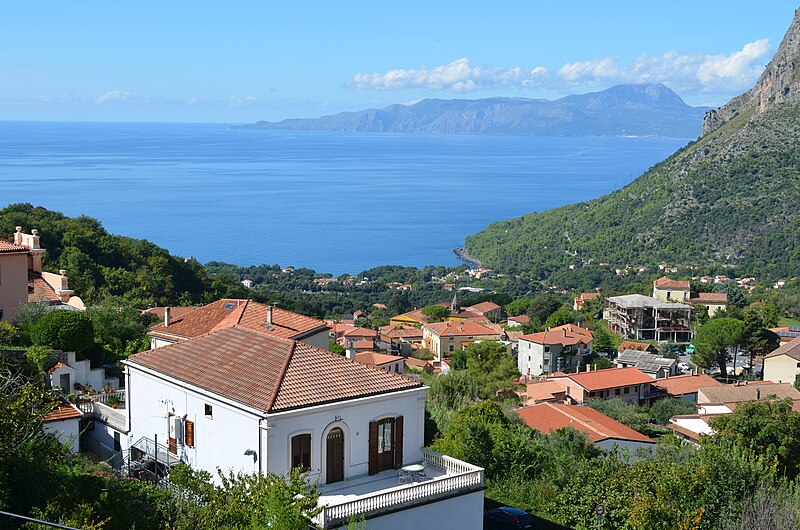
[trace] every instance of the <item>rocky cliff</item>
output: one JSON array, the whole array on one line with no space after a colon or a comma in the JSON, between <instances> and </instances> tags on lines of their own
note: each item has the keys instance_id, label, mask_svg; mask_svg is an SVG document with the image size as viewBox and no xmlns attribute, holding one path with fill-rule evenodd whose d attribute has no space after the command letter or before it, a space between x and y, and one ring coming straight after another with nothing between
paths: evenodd
<instances>
[{"instance_id":1,"label":"rocky cliff","mask_svg":"<svg viewBox=\"0 0 800 530\"><path fill-rule=\"evenodd\" d=\"M750 112L759 114L765 112L777 104L785 103L800 102L800 8L795 13L793 21L775 55L763 72L755 86L747 92L733 99L719 109L709 110L704 117L702 129L702 134L709 133L738 115Z\"/></svg>"}]
</instances>

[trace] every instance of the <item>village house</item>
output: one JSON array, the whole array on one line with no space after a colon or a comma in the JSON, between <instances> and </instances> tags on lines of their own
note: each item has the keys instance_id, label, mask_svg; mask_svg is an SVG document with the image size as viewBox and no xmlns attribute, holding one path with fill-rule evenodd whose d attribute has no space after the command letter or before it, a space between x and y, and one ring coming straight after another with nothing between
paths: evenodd
<instances>
[{"instance_id":1,"label":"village house","mask_svg":"<svg viewBox=\"0 0 800 530\"><path fill-rule=\"evenodd\" d=\"M329 329L325 322L290 311L244 299L222 299L205 306L199 307L189 313L173 317L171 308L165 308L163 322L152 327L148 333L151 338L151 347L156 348L194 338L215 331L236 326L242 326L281 338L302 341L322 349L327 349L329 345Z\"/></svg>"},{"instance_id":2,"label":"village house","mask_svg":"<svg viewBox=\"0 0 800 530\"><path fill-rule=\"evenodd\" d=\"M492 302L483 302L467 307L462 307L457 293L455 293L452 302L443 302L435 304L450 309L450 315L444 319L448 321L473 320L483 324L497 323L501 319L502 309L500 306ZM393 325L422 326L430 322L430 318L422 313L421 309L416 309L405 313L391 317L389 323Z\"/></svg>"},{"instance_id":3,"label":"village house","mask_svg":"<svg viewBox=\"0 0 800 530\"><path fill-rule=\"evenodd\" d=\"M674 302L665 302L652 297L635 294L620 296L606 298L607 305L602 316L611 331L625 338L641 341L648 341L685 343L691 341L692 333L690 326L692 307L688 305Z\"/></svg>"},{"instance_id":4,"label":"village house","mask_svg":"<svg viewBox=\"0 0 800 530\"><path fill-rule=\"evenodd\" d=\"M635 368L613 368L604 370L588 371L570 374L555 373L548 377L548 380L557 382L565 387L568 400L574 404L583 404L590 399L611 399L618 398L637 405L646 405L661 395L652 390L653 378Z\"/></svg>"},{"instance_id":5,"label":"village house","mask_svg":"<svg viewBox=\"0 0 800 530\"><path fill-rule=\"evenodd\" d=\"M240 325L133 355L124 362L129 406L132 473L151 466L158 458L166 474L170 466L180 461L215 474L217 468L245 473L272 472L282 474L297 466L309 471L311 481L317 481L323 510L314 521L323 528L340 528L351 518L365 517L371 529L422 528L431 520L446 520L464 529L481 529L484 485L482 468L424 449L424 416L426 389L419 380L360 364L302 342L282 338ZM405 466L423 462L412 471L402 471Z\"/></svg>"},{"instance_id":6,"label":"village house","mask_svg":"<svg viewBox=\"0 0 800 530\"><path fill-rule=\"evenodd\" d=\"M423 347L423 332L421 328L413 326L399 325L390 325L380 327L380 334L382 339L391 342L394 354L400 355L407 357L411 355L418 349Z\"/></svg>"},{"instance_id":7,"label":"village house","mask_svg":"<svg viewBox=\"0 0 800 530\"><path fill-rule=\"evenodd\" d=\"M659 350L655 346L650 343L637 342L633 341L622 341L620 346L618 349L618 353L621 353L627 350L633 350L646 352L655 354L659 354Z\"/></svg>"},{"instance_id":8,"label":"village house","mask_svg":"<svg viewBox=\"0 0 800 530\"><path fill-rule=\"evenodd\" d=\"M366 352L356 353L354 357L355 362L380 369L389 372L404 373L405 358L401 356L391 355L375 352L368 351Z\"/></svg>"},{"instance_id":9,"label":"village house","mask_svg":"<svg viewBox=\"0 0 800 530\"><path fill-rule=\"evenodd\" d=\"M553 373L559 371L568 371L579 369L585 365L585 361L591 353L593 337L591 331L572 324L566 324L546 331L527 335L522 335L519 339L517 345L517 362L520 373L527 376Z\"/></svg>"},{"instance_id":10,"label":"village house","mask_svg":"<svg viewBox=\"0 0 800 530\"><path fill-rule=\"evenodd\" d=\"M42 257L45 251L40 245L40 237L37 230L33 229L30 234L22 233L22 227L17 226L13 238L13 242L0 241L0 319L11 323L15 320L20 306L29 302L36 302L67 309L86 311L81 299L74 295L74 291L69 288L65 270L60 270L58 274L42 271Z\"/></svg>"},{"instance_id":11,"label":"village house","mask_svg":"<svg viewBox=\"0 0 800 530\"><path fill-rule=\"evenodd\" d=\"M656 354L637 350L624 350L613 362L619 368L635 367L655 379L657 379L674 376L678 375L678 363L676 359L672 358L662 357Z\"/></svg>"},{"instance_id":12,"label":"village house","mask_svg":"<svg viewBox=\"0 0 800 530\"><path fill-rule=\"evenodd\" d=\"M657 380L652 383L654 387L664 392L666 396L672 398L690 402L697 403L698 391L700 387L705 387L722 386L722 383L705 374L687 374Z\"/></svg>"},{"instance_id":13,"label":"village house","mask_svg":"<svg viewBox=\"0 0 800 530\"><path fill-rule=\"evenodd\" d=\"M800 332L792 332L799 338L794 338L788 342L784 342L776 349L765 356L763 366L763 379L769 381L779 383L783 382L794 383L800 373Z\"/></svg>"},{"instance_id":14,"label":"village house","mask_svg":"<svg viewBox=\"0 0 800 530\"><path fill-rule=\"evenodd\" d=\"M587 301L599 299L601 295L599 292L590 292L588 293L582 293L574 298L573 306L573 310L578 311L582 311Z\"/></svg>"},{"instance_id":15,"label":"village house","mask_svg":"<svg viewBox=\"0 0 800 530\"><path fill-rule=\"evenodd\" d=\"M774 397L781 399L789 398L794 401L800 400L800 390L796 389L792 383L775 383L771 381L751 381L729 385L716 385L708 387L702 387L698 388L697 400L699 411L709 413L713 411L713 407L726 407L732 410L737 403L763 400ZM703 407L709 410L703 411Z\"/></svg>"},{"instance_id":16,"label":"village house","mask_svg":"<svg viewBox=\"0 0 800 530\"><path fill-rule=\"evenodd\" d=\"M527 315L519 315L513 316L508 317L507 322L507 326L511 328L520 327L530 322L530 317Z\"/></svg>"},{"instance_id":17,"label":"village house","mask_svg":"<svg viewBox=\"0 0 800 530\"><path fill-rule=\"evenodd\" d=\"M688 302L691 293L689 281L673 280L665 276L658 279L653 282L653 292L652 297L663 302Z\"/></svg>"},{"instance_id":18,"label":"village house","mask_svg":"<svg viewBox=\"0 0 800 530\"><path fill-rule=\"evenodd\" d=\"M461 321L451 321L427 324L422 327L424 345L433 352L435 361L441 362L442 358L466 348L468 344L481 341L501 341L502 335L498 331L468 320Z\"/></svg>"},{"instance_id":19,"label":"village house","mask_svg":"<svg viewBox=\"0 0 800 530\"><path fill-rule=\"evenodd\" d=\"M555 381L541 380L542 381L527 382L525 391L519 394L526 404L534 404L546 402L555 403L564 403L566 400L566 390L564 386Z\"/></svg>"},{"instance_id":20,"label":"village house","mask_svg":"<svg viewBox=\"0 0 800 530\"><path fill-rule=\"evenodd\" d=\"M651 451L655 448L656 442L642 434L589 407L551 403L543 403L519 409L515 412L529 427L543 433L548 434L560 429L572 428L581 433L586 434L590 442L596 447L611 452L626 452L634 458L639 450Z\"/></svg>"},{"instance_id":21,"label":"village house","mask_svg":"<svg viewBox=\"0 0 800 530\"><path fill-rule=\"evenodd\" d=\"M62 445L68 448L71 453L76 454L79 452L80 443L80 425L83 414L78 408L67 402L59 402L54 409L43 416L43 430L47 433L54 435Z\"/></svg>"},{"instance_id":22,"label":"village house","mask_svg":"<svg viewBox=\"0 0 800 530\"><path fill-rule=\"evenodd\" d=\"M689 303L705 307L706 310L709 317L715 316L718 312L723 311L727 308L728 298L727 293L712 293L700 292L698 293L693 293L691 297L688 301Z\"/></svg>"}]
</instances>

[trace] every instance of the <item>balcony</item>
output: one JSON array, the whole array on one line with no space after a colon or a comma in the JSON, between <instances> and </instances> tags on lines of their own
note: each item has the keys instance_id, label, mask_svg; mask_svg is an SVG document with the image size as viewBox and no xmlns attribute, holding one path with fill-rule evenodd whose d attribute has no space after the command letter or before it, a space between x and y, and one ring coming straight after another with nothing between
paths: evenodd
<instances>
[{"instance_id":1,"label":"balcony","mask_svg":"<svg viewBox=\"0 0 800 530\"><path fill-rule=\"evenodd\" d=\"M484 489L484 469L462 461L422 448L422 455L426 470L426 476L409 484L401 484L398 479L398 470L385 471L371 476L363 476L337 483L319 486L320 497L319 504L324 507L314 522L323 528L336 528L347 524L349 519L362 517L371 518L422 504L426 504L482 490Z\"/></svg>"},{"instance_id":2,"label":"balcony","mask_svg":"<svg viewBox=\"0 0 800 530\"><path fill-rule=\"evenodd\" d=\"M95 418L118 431L124 432L128 432L127 415L125 409L126 400L125 391L112 392L97 394L82 394L78 396L76 405L86 416Z\"/></svg>"}]
</instances>

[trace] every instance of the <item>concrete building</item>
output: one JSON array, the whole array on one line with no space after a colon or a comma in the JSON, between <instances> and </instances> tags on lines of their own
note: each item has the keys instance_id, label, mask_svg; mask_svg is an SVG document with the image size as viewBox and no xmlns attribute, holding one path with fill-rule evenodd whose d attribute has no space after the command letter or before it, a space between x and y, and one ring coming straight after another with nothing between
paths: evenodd
<instances>
[{"instance_id":1,"label":"concrete building","mask_svg":"<svg viewBox=\"0 0 800 530\"><path fill-rule=\"evenodd\" d=\"M590 330L571 324L566 324L546 331L522 336L518 338L517 355L518 369L522 375L535 376L561 371L573 371L585 365L585 361L591 353L593 336Z\"/></svg>"},{"instance_id":2,"label":"concrete building","mask_svg":"<svg viewBox=\"0 0 800 530\"><path fill-rule=\"evenodd\" d=\"M607 305L603 315L604 320L612 331L626 338L642 341L646 341L686 343L690 341L692 337L691 326L691 306L679 303L662 301L655 298L636 294L606 298Z\"/></svg>"},{"instance_id":3,"label":"concrete building","mask_svg":"<svg viewBox=\"0 0 800 530\"><path fill-rule=\"evenodd\" d=\"M764 380L779 383L785 382L793 384L800 373L800 338L795 338L789 342L782 343L777 349L764 356L763 377Z\"/></svg>"}]
</instances>

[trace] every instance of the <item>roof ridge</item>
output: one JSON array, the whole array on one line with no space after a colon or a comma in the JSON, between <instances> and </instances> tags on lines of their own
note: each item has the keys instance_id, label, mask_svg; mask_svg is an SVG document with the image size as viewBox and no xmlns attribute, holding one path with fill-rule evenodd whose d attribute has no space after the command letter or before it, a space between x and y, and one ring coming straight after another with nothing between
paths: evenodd
<instances>
[{"instance_id":1,"label":"roof ridge","mask_svg":"<svg viewBox=\"0 0 800 530\"><path fill-rule=\"evenodd\" d=\"M239 325L246 311L250 301L249 297L248 299L245 300L244 306L240 312L237 320L235 324L235 325Z\"/></svg>"}]
</instances>

